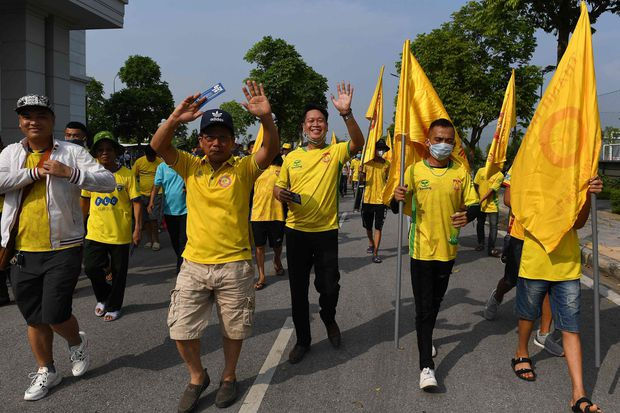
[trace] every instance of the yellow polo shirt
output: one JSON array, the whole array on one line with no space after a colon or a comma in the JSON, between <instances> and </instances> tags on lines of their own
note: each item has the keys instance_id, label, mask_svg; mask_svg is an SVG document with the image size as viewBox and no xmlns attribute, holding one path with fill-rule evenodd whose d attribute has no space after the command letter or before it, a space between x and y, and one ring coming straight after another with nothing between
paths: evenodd
<instances>
[{"instance_id":1,"label":"yellow polo shirt","mask_svg":"<svg viewBox=\"0 0 620 413\"><path fill-rule=\"evenodd\" d=\"M356 158L353 158L350 163L351 164L352 176L352 181L354 182L358 182L359 178L359 172L360 160Z\"/></svg>"},{"instance_id":2,"label":"yellow polo shirt","mask_svg":"<svg viewBox=\"0 0 620 413\"><path fill-rule=\"evenodd\" d=\"M380 162L375 160L371 160L364 165L364 171L366 175L366 183L364 191L363 203L369 204L382 205L383 203L383 193L387 179L390 165L390 161Z\"/></svg>"},{"instance_id":3,"label":"yellow polo shirt","mask_svg":"<svg viewBox=\"0 0 620 413\"><path fill-rule=\"evenodd\" d=\"M516 220L515 216L511 213L510 220L510 233L511 237L518 238L516 239L524 240L525 235L525 231L524 227L520 223L520 222ZM512 171L512 166L505 176L502 185L506 187L510 188L510 183Z\"/></svg>"},{"instance_id":4,"label":"yellow polo shirt","mask_svg":"<svg viewBox=\"0 0 620 413\"><path fill-rule=\"evenodd\" d=\"M499 170L488 179L485 176L485 167L478 169L474 179L474 184L478 186L478 197L481 198L492 188L493 192L491 196L481 203L481 211L487 213L494 213L499 211L498 195L497 195L505 176Z\"/></svg>"},{"instance_id":5,"label":"yellow polo shirt","mask_svg":"<svg viewBox=\"0 0 620 413\"><path fill-rule=\"evenodd\" d=\"M526 230L520 266L519 276L523 278L535 280L558 281L567 281L579 279L581 276L581 256L578 235L576 229L571 229L564 236L555 250L547 253L544 249L541 243Z\"/></svg>"},{"instance_id":6,"label":"yellow polo shirt","mask_svg":"<svg viewBox=\"0 0 620 413\"><path fill-rule=\"evenodd\" d=\"M408 167L405 173L405 183L409 189L408 196L414 194L416 213L410 231L410 256L415 259L429 261L433 260L442 261L450 261L456 258L457 246L449 243L450 234L453 227L451 221L451 215L469 206L477 204L479 200L468 171L461 164L452 162L445 168L433 168L425 161L420 161Z\"/></svg>"},{"instance_id":7,"label":"yellow polo shirt","mask_svg":"<svg viewBox=\"0 0 620 413\"><path fill-rule=\"evenodd\" d=\"M104 193L92 192L83 190L81 196L90 199L90 205L86 239L108 244L120 245L132 243L132 221L133 209L132 200L138 200L140 196L135 177L129 169L122 167L114 173L117 188L111 193Z\"/></svg>"},{"instance_id":8,"label":"yellow polo shirt","mask_svg":"<svg viewBox=\"0 0 620 413\"><path fill-rule=\"evenodd\" d=\"M282 203L274 197L273 192L275 185L281 170L281 166L272 165L256 179L254 186L254 193L252 205L251 221L284 221L284 213Z\"/></svg>"},{"instance_id":9,"label":"yellow polo shirt","mask_svg":"<svg viewBox=\"0 0 620 413\"><path fill-rule=\"evenodd\" d=\"M146 156L142 156L135 161L133 168L133 172L135 176L139 178L139 191L141 195L150 196L154 183L155 175L157 168L162 161L158 156L153 162L149 162ZM161 194L161 187L160 192Z\"/></svg>"},{"instance_id":10,"label":"yellow polo shirt","mask_svg":"<svg viewBox=\"0 0 620 413\"><path fill-rule=\"evenodd\" d=\"M200 158L178 149L178 158L172 167L186 182L187 222L187 244L182 256L190 261L203 264L218 264L252 259L249 237L249 205L251 189L261 172L253 156L248 156L236 161L232 156L215 172L206 157Z\"/></svg>"},{"instance_id":11,"label":"yellow polo shirt","mask_svg":"<svg viewBox=\"0 0 620 413\"><path fill-rule=\"evenodd\" d=\"M338 229L338 210L339 206L338 185L342 167L350 158L348 142L344 142L333 145L327 145L323 148L310 150L306 148L299 148L289 153L283 164L279 177L276 183L278 187L290 190L301 195L301 205L294 203L289 203L289 210L286 222L286 227L306 232L318 232Z\"/></svg>"}]
</instances>

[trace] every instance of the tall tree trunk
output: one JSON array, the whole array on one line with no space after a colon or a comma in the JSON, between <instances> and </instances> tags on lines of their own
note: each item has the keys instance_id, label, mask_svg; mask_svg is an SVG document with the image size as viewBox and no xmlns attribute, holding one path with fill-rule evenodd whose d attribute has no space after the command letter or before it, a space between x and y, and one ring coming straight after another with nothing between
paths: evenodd
<instances>
[{"instance_id":1,"label":"tall tree trunk","mask_svg":"<svg viewBox=\"0 0 620 413\"><path fill-rule=\"evenodd\" d=\"M562 27L558 29L557 53L557 61L556 66L560 61L568 45L569 40L570 28L566 27Z\"/></svg>"}]
</instances>

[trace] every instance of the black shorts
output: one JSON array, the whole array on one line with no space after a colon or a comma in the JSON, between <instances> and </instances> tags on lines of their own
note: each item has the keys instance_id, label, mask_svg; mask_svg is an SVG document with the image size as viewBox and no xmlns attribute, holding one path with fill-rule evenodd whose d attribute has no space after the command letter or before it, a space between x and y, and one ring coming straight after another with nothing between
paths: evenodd
<instances>
[{"instance_id":1,"label":"black shorts","mask_svg":"<svg viewBox=\"0 0 620 413\"><path fill-rule=\"evenodd\" d=\"M516 286L518 279L521 258L523 245L524 241L514 237L510 237L507 250L502 253L506 256L506 262L504 276L504 280L512 287Z\"/></svg>"},{"instance_id":2,"label":"black shorts","mask_svg":"<svg viewBox=\"0 0 620 413\"><path fill-rule=\"evenodd\" d=\"M363 227L368 230L371 230L373 226L373 220L374 222L374 228L377 230L382 230L387 211L387 207L383 205L362 203L362 219Z\"/></svg>"},{"instance_id":3,"label":"black shorts","mask_svg":"<svg viewBox=\"0 0 620 413\"><path fill-rule=\"evenodd\" d=\"M23 264L12 266L11 281L17 306L28 324L58 324L66 321L71 317L73 293L79 276L81 272L82 256L82 246L62 250L46 252L20 252L23 256Z\"/></svg>"},{"instance_id":4,"label":"black shorts","mask_svg":"<svg viewBox=\"0 0 620 413\"><path fill-rule=\"evenodd\" d=\"M282 246L284 231L284 221L251 221L255 247L262 247L266 245L268 240L269 248L277 248Z\"/></svg>"}]
</instances>

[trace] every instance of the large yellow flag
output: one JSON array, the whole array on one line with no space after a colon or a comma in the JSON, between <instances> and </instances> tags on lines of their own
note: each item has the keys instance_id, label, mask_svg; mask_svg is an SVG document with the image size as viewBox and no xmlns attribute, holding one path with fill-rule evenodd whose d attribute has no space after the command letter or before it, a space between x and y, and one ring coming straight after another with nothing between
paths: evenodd
<instances>
[{"instance_id":1,"label":"large yellow flag","mask_svg":"<svg viewBox=\"0 0 620 413\"><path fill-rule=\"evenodd\" d=\"M506 89L496 128L489 152L487 156L485 172L487 178L491 177L497 172L502 170L506 159L506 153L511 131L516 125L516 102L515 79L515 72L513 68L508 85Z\"/></svg>"},{"instance_id":2,"label":"large yellow flag","mask_svg":"<svg viewBox=\"0 0 620 413\"><path fill-rule=\"evenodd\" d=\"M330 145L334 145L338 143L337 138L335 132L332 132L331 142Z\"/></svg>"},{"instance_id":3,"label":"large yellow flag","mask_svg":"<svg viewBox=\"0 0 620 413\"><path fill-rule=\"evenodd\" d=\"M371 122L367 138L365 151L362 155L362 162L366 163L374 159L375 155L375 148L376 142L380 139L383 134L383 93L382 82L384 70L384 66L381 66L379 77L377 81L376 87L365 117Z\"/></svg>"},{"instance_id":4,"label":"large yellow flag","mask_svg":"<svg viewBox=\"0 0 620 413\"><path fill-rule=\"evenodd\" d=\"M393 192L400 182L401 146L402 140L405 139L405 168L415 161L422 159L426 156L427 150L425 144L430 124L436 119L443 118L451 120L432 85L419 64L411 52L410 41L406 40L403 46L400 77L395 118L395 125L392 161L389 177L383 195L384 204L389 204L393 196ZM459 135L455 132L455 147L451 157L469 169L469 165ZM405 212L410 213L410 209L405 206Z\"/></svg>"},{"instance_id":5,"label":"large yellow flag","mask_svg":"<svg viewBox=\"0 0 620 413\"><path fill-rule=\"evenodd\" d=\"M580 17L566 50L538 106L514 163L511 181L512 205L515 216L542 245L548 253L553 251L567 232L573 227L579 212L587 198L588 180L597 174L601 135L589 17L586 5L582 1Z\"/></svg>"},{"instance_id":6,"label":"large yellow flag","mask_svg":"<svg viewBox=\"0 0 620 413\"><path fill-rule=\"evenodd\" d=\"M262 123L259 128L255 142L252 150L252 154L253 154L257 153L260 148L262 147L263 139L263 128Z\"/></svg>"}]
</instances>

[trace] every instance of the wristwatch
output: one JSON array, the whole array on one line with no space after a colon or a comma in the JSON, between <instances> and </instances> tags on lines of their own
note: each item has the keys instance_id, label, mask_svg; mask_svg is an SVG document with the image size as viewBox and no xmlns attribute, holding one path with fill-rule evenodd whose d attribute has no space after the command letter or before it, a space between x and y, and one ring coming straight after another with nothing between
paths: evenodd
<instances>
[{"instance_id":1,"label":"wristwatch","mask_svg":"<svg viewBox=\"0 0 620 413\"><path fill-rule=\"evenodd\" d=\"M349 119L353 118L352 110L350 108L349 111L343 114L340 114L340 115L346 123Z\"/></svg>"}]
</instances>

